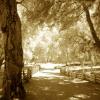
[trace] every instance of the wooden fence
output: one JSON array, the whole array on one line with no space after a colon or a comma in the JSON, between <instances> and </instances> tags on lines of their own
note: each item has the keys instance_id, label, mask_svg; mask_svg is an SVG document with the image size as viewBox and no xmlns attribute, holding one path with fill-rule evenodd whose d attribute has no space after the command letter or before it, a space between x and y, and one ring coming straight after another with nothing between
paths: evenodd
<instances>
[{"instance_id":1,"label":"wooden fence","mask_svg":"<svg viewBox=\"0 0 100 100\"><path fill-rule=\"evenodd\" d=\"M61 74L65 75L72 78L76 78L83 79L96 83L100 83L100 67L98 66L99 67L94 67L92 72L90 67L85 67L84 70L81 68L76 68L75 70L75 68L67 70L63 69L65 68L61 69L60 70Z\"/></svg>"},{"instance_id":2,"label":"wooden fence","mask_svg":"<svg viewBox=\"0 0 100 100\"><path fill-rule=\"evenodd\" d=\"M28 65L24 67L22 71L22 77L23 81L28 82L29 80L30 79L31 79L33 74L37 73L40 69L40 66L38 65Z\"/></svg>"}]
</instances>

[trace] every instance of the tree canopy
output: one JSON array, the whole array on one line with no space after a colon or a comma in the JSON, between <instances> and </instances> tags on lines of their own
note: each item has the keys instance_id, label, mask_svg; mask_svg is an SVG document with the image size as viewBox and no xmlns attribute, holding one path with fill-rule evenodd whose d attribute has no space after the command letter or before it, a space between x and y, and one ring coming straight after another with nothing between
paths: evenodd
<instances>
[{"instance_id":1,"label":"tree canopy","mask_svg":"<svg viewBox=\"0 0 100 100\"><path fill-rule=\"evenodd\" d=\"M25 43L24 47L30 48L32 49L27 51L30 52L31 52L31 56L33 51L34 54L34 50L36 46L36 49L39 43L43 48L44 48L44 52L48 51L46 49L50 47L48 43L48 45L47 46L47 42L43 44L43 42L45 39L46 37L47 41L49 41L48 38L56 44L57 43L58 44L59 51L64 52L60 49L63 48L65 48L65 52L69 44L71 45L71 44L73 45L75 39L79 42L76 42L81 46L80 41L85 41L84 39L85 37L86 41L92 41L93 43L95 42L93 37L92 37L90 25L89 27L86 14L83 4L86 6L88 11L89 11L90 19L94 26L93 27L97 33L96 33L98 38L99 37L98 32L99 34L99 2L100 4L99 0L60 0L24 0L18 4L18 11L21 17L22 22L23 36L24 40L29 41L29 37L30 38L31 38L33 42L32 44L29 42L30 46L24 42L23 41L23 45ZM51 37L50 34L55 34L56 32L53 33L51 30L56 27L57 29L59 34L56 35L58 36ZM37 39L36 37L40 37L39 31L42 31L40 32L42 35L44 34L42 41L40 38ZM41 30L46 26L48 29ZM63 45L59 46L59 44L65 43ZM52 39L54 38L58 38L56 40ZM42 32L45 30L47 32ZM46 48L43 47L44 44ZM46 34L49 34L47 37ZM64 47L60 47L63 46L64 45ZM37 42L34 41L39 41ZM34 43L35 43L35 47L34 44ZM79 41L78 39L79 37ZM60 42L62 41L62 43ZM31 45L33 44L33 46ZM51 32L48 32L49 31ZM51 44L52 45L52 42ZM52 46L51 47L53 48ZM51 51L51 48L50 49ZM74 48L73 49L74 51ZM39 40L40 39L40 41Z\"/></svg>"}]
</instances>

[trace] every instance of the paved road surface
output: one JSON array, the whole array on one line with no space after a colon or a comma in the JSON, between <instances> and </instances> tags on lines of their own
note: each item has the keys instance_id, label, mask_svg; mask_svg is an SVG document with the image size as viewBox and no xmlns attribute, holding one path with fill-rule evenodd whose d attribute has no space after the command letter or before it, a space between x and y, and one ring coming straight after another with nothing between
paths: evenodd
<instances>
[{"instance_id":1,"label":"paved road surface","mask_svg":"<svg viewBox=\"0 0 100 100\"><path fill-rule=\"evenodd\" d=\"M26 88L28 96L27 95L27 100L100 100L100 85L98 84L89 83L88 81L82 81L78 79L71 80L71 79L65 76L60 75L59 70L52 70L48 69L50 70L44 69L46 70L43 70L35 74L30 82L26 84Z\"/></svg>"}]
</instances>

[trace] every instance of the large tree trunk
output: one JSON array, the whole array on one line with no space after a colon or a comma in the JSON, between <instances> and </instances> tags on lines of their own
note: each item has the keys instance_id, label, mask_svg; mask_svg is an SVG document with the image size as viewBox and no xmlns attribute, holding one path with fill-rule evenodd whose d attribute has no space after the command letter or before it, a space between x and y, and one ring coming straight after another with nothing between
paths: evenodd
<instances>
[{"instance_id":1,"label":"large tree trunk","mask_svg":"<svg viewBox=\"0 0 100 100\"><path fill-rule=\"evenodd\" d=\"M98 37L97 38L97 34L94 28L90 15L88 8L85 3L82 3L83 8L86 14L86 18L90 29L92 35L95 42L96 46L100 48L100 41Z\"/></svg>"},{"instance_id":2,"label":"large tree trunk","mask_svg":"<svg viewBox=\"0 0 100 100\"><path fill-rule=\"evenodd\" d=\"M23 58L22 43L21 28L21 24L20 19L17 13L17 7L16 0L0 0L0 5L2 16L0 16L2 20L1 28L4 35L5 41L4 45L5 53L5 69L4 73L3 90L3 94L4 100L10 100L14 97L17 96L19 98L23 98L23 97L25 93L25 92L22 82L21 75L23 64Z\"/></svg>"}]
</instances>

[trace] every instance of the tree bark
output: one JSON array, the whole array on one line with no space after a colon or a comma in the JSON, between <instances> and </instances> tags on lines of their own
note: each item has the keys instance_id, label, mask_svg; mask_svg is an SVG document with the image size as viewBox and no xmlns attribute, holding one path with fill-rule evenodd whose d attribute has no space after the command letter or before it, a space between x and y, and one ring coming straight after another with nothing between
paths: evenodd
<instances>
[{"instance_id":1,"label":"tree bark","mask_svg":"<svg viewBox=\"0 0 100 100\"><path fill-rule=\"evenodd\" d=\"M92 36L95 42L95 45L100 48L100 41L94 28L90 15L88 8L85 3L82 3L83 8L86 14L86 19L88 23Z\"/></svg>"},{"instance_id":2,"label":"tree bark","mask_svg":"<svg viewBox=\"0 0 100 100\"><path fill-rule=\"evenodd\" d=\"M0 58L0 70L1 68L1 67L3 63L4 58Z\"/></svg>"},{"instance_id":3,"label":"tree bark","mask_svg":"<svg viewBox=\"0 0 100 100\"><path fill-rule=\"evenodd\" d=\"M0 16L2 20L1 27L2 31L4 35L5 40L3 41L5 41L4 45L5 53L5 69L4 73L3 88L3 96L4 100L10 100L14 97L17 96L19 98L23 98L25 94L25 92L22 82L21 76L22 68L24 64L23 63L23 56L22 43L21 28L21 24L20 19L17 12L17 5L16 0L0 0L1 6L2 6L1 11L2 15Z\"/></svg>"}]
</instances>

